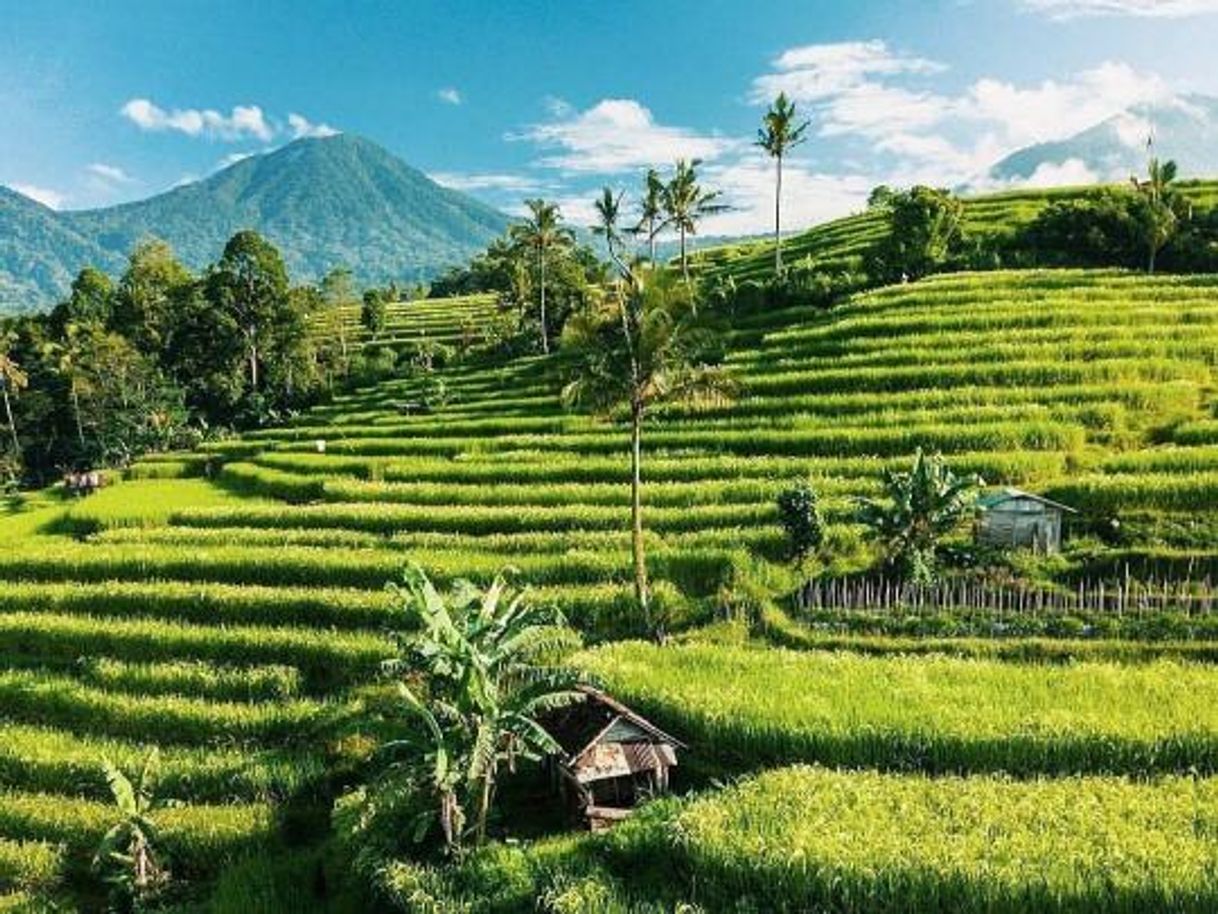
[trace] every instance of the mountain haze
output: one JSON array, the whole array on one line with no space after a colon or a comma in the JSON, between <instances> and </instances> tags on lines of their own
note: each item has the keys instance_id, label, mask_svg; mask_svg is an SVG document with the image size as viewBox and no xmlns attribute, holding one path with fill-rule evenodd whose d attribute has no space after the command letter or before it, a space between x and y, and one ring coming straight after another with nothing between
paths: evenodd
<instances>
[{"instance_id":1,"label":"mountain haze","mask_svg":"<svg viewBox=\"0 0 1218 914\"><path fill-rule=\"evenodd\" d=\"M1161 104L1135 106L1063 140L1032 145L1009 155L993 166L989 177L1000 182L1022 183L1034 180L1040 183L1076 182L1085 177L1100 181L1122 180L1145 171L1147 155L1146 139L1153 134L1156 155L1164 159L1176 159L1182 175L1193 177L1208 176L1218 172L1218 99L1191 94Z\"/></svg>"},{"instance_id":2,"label":"mountain haze","mask_svg":"<svg viewBox=\"0 0 1218 914\"><path fill-rule=\"evenodd\" d=\"M424 279L478 251L509 224L506 215L462 193L442 187L371 141L349 135L299 140L273 152L251 156L199 182L185 185L145 200L98 210L55 212L12 191L0 187L0 312L44 307L63 295L77 270L90 263L117 274L135 242L151 234L167 240L186 264L197 271L218 257L227 239L239 229L255 228L280 248L294 280L317 279L336 264L348 264L362 283Z\"/></svg>"}]
</instances>

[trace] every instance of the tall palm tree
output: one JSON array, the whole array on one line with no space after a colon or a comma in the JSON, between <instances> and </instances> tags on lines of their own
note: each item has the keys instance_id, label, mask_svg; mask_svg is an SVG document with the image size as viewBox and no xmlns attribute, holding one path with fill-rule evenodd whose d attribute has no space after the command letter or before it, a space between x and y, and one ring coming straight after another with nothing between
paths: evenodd
<instances>
[{"instance_id":1,"label":"tall palm tree","mask_svg":"<svg viewBox=\"0 0 1218 914\"><path fill-rule=\"evenodd\" d=\"M540 199L525 200L530 214L525 221L513 227L512 233L515 240L535 253L539 277L539 313L540 333L543 352L548 354L550 350L546 302L547 291L546 278L547 261L550 254L570 247L575 242L571 229L561 224L562 218L557 204Z\"/></svg>"},{"instance_id":2,"label":"tall palm tree","mask_svg":"<svg viewBox=\"0 0 1218 914\"><path fill-rule=\"evenodd\" d=\"M664 225L664 195L665 185L659 174L654 168L649 168L645 177L643 195L640 202L640 221L630 230L636 235L646 235L649 248L649 262L654 268L656 261L656 248L657 238Z\"/></svg>"},{"instance_id":3,"label":"tall palm tree","mask_svg":"<svg viewBox=\"0 0 1218 914\"><path fill-rule=\"evenodd\" d=\"M660 271L645 279L630 273L600 311L589 309L569 321L563 344L572 351L568 382L563 391L564 402L607 414L624 405L629 413L632 553L635 594L645 628L660 641L665 637L665 620L652 611L644 548L642 497L642 437L644 420L652 407L665 402L719 400L730 394L731 385L719 370L704 363L710 339L697 322L693 285L677 280L670 271Z\"/></svg>"},{"instance_id":4,"label":"tall palm tree","mask_svg":"<svg viewBox=\"0 0 1218 914\"><path fill-rule=\"evenodd\" d=\"M10 390L15 393L28 387L28 377L10 354L16 338L10 331L0 338L0 394L2 394L6 420L10 431L14 454L18 455L22 452L12 406Z\"/></svg>"},{"instance_id":5,"label":"tall palm tree","mask_svg":"<svg viewBox=\"0 0 1218 914\"><path fill-rule=\"evenodd\" d=\"M810 124L806 121L796 124L796 109L784 93L780 93L770 108L763 117L763 126L759 129L756 144L776 160L775 227L775 268L777 275L782 273L781 220L783 161L787 152L805 141L804 134Z\"/></svg>"},{"instance_id":6,"label":"tall palm tree","mask_svg":"<svg viewBox=\"0 0 1218 914\"><path fill-rule=\"evenodd\" d=\"M619 223L624 192L619 192L615 195L610 187L604 186L601 197L594 202L598 222L591 228L594 235L604 238L610 259L617 263L621 262L616 247L622 240Z\"/></svg>"},{"instance_id":7,"label":"tall palm tree","mask_svg":"<svg viewBox=\"0 0 1218 914\"><path fill-rule=\"evenodd\" d=\"M54 361L55 371L68 385L68 391L80 447L83 451L87 448L83 426L81 395L89 390L90 386L81 369L84 350L84 341L89 329L70 321L64 329L63 342L49 342L43 345L43 356Z\"/></svg>"},{"instance_id":8,"label":"tall palm tree","mask_svg":"<svg viewBox=\"0 0 1218 914\"><path fill-rule=\"evenodd\" d=\"M706 216L726 210L727 206L714 202L720 197L720 192L707 190L698 183L696 170L701 160L686 161L682 159L677 161L674 176L665 186L663 194L663 208L666 216L665 225L675 228L679 234L682 277L688 282L689 278L687 250L687 235L696 234L698 222Z\"/></svg>"},{"instance_id":9,"label":"tall palm tree","mask_svg":"<svg viewBox=\"0 0 1218 914\"><path fill-rule=\"evenodd\" d=\"M537 759L560 750L558 744L538 721L547 712L582 699L575 672L551 664L553 658L578 646L579 639L555 609L528 601L527 593L510 587L501 575L484 591L467 582L457 582L449 596L439 593L421 569L411 565L404 574L404 585L393 587L404 611L397 617L399 654L384 664L385 671L395 678L406 714L423 722L423 734L415 728L382 749L401 759L422 761L425 779L435 791L438 818L448 851L460 851L467 806L472 807L475 843L484 841L494 792L502 770L514 771L520 759ZM420 697L411 685L422 674L426 683L425 697Z\"/></svg>"},{"instance_id":10,"label":"tall palm tree","mask_svg":"<svg viewBox=\"0 0 1218 914\"><path fill-rule=\"evenodd\" d=\"M1148 255L1148 273L1154 274L1157 255L1175 233L1179 220L1176 209L1179 196L1173 185L1178 175L1178 165L1172 160L1162 161L1153 154L1153 139L1148 139L1147 145L1149 155L1147 178L1143 180L1133 179L1134 188L1145 198L1148 205L1147 222L1144 229Z\"/></svg>"}]
</instances>

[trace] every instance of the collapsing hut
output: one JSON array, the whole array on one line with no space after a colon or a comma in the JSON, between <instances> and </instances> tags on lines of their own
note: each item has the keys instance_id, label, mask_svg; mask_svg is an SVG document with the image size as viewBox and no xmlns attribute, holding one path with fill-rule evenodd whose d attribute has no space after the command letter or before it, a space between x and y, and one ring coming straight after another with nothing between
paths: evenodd
<instances>
[{"instance_id":1,"label":"collapsing hut","mask_svg":"<svg viewBox=\"0 0 1218 914\"><path fill-rule=\"evenodd\" d=\"M977 503L978 513L975 528L975 539L978 544L1002 548L1031 548L1039 552L1052 553L1060 550L1064 515L1077 513L1074 509L1046 498L1015 488L1007 488L980 498Z\"/></svg>"},{"instance_id":2,"label":"collapsing hut","mask_svg":"<svg viewBox=\"0 0 1218 914\"><path fill-rule=\"evenodd\" d=\"M572 812L584 821L592 831L602 830L627 817L638 802L646 797L666 792L669 785L669 770L677 764L676 750L686 748L683 744L607 694L590 687L580 687L586 700L563 708L543 722L547 730L561 746L562 752L549 760L552 776Z\"/></svg>"}]
</instances>

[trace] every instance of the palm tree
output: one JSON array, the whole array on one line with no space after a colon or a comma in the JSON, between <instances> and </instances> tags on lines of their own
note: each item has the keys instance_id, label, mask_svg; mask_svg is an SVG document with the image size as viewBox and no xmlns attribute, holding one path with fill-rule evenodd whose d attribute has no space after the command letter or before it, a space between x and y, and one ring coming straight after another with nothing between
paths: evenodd
<instances>
[{"instance_id":1,"label":"palm tree","mask_svg":"<svg viewBox=\"0 0 1218 914\"><path fill-rule=\"evenodd\" d=\"M615 195L610 187L604 186L601 197L595 201L594 206L599 221L591 229L594 234L605 239L606 246L610 259L616 263L620 261L615 247L621 240L621 235L619 227L621 204L624 192L620 192Z\"/></svg>"},{"instance_id":2,"label":"palm tree","mask_svg":"<svg viewBox=\"0 0 1218 914\"><path fill-rule=\"evenodd\" d=\"M525 200L530 216L523 222L513 227L512 234L515 240L535 253L539 276L539 317L542 348L547 355L550 351L546 304L546 272L548 255L553 251L561 251L574 243L574 236L571 229L561 224L562 217L556 204L540 199Z\"/></svg>"},{"instance_id":3,"label":"palm tree","mask_svg":"<svg viewBox=\"0 0 1218 914\"><path fill-rule=\"evenodd\" d=\"M0 393L3 397L6 420L9 426L14 454L19 456L21 452L20 443L9 391L15 393L28 387L28 377L10 354L15 343L15 335L10 332L0 337Z\"/></svg>"},{"instance_id":4,"label":"palm tree","mask_svg":"<svg viewBox=\"0 0 1218 914\"><path fill-rule=\"evenodd\" d=\"M707 365L702 357L708 350L709 336L697 325L693 286L679 281L668 271L659 272L645 280L631 273L600 310L589 310L570 320L563 342L572 351L568 382L562 394L566 403L606 413L625 405L630 417L632 555L635 593L643 621L650 634L661 641L665 635L665 621L652 613L644 549L642 499L642 436L644 420L652 406L671 401L700 401L721 399L730 392L730 384L718 369Z\"/></svg>"},{"instance_id":5,"label":"palm tree","mask_svg":"<svg viewBox=\"0 0 1218 914\"><path fill-rule=\"evenodd\" d=\"M1134 188L1145 198L1147 204L1146 223L1144 228L1148 254L1148 273L1154 273L1157 254L1167 244L1177 229L1179 218L1176 209L1178 195L1173 184L1178 174L1177 164L1170 160L1163 162L1153 154L1153 139L1148 139L1147 146L1150 153L1146 180L1133 179Z\"/></svg>"},{"instance_id":6,"label":"palm tree","mask_svg":"<svg viewBox=\"0 0 1218 914\"><path fill-rule=\"evenodd\" d=\"M425 778L436 798L436 813L449 852L460 852L467 805L473 809L475 843L484 842L496 785L503 768L514 771L520 759L536 760L561 749L538 720L544 713L582 699L575 672L551 664L552 658L576 648L580 641L557 610L529 602L525 592L510 587L501 575L485 591L459 580L448 597L439 593L421 569L411 565L404 574L404 586L393 586L403 608L396 636L400 654L383 665L387 673L395 678L406 714L423 722L423 734L415 730L382 748L390 755L422 763ZM409 684L422 674L426 683L426 697L420 697Z\"/></svg>"},{"instance_id":7,"label":"palm tree","mask_svg":"<svg viewBox=\"0 0 1218 914\"><path fill-rule=\"evenodd\" d=\"M137 903L169 875L158 861L160 837L151 815L161 806L156 797L156 781L159 763L158 751L154 748L146 758L135 783L108 759L103 761L103 769L118 815L118 821L105 833L94 856L94 867L117 889Z\"/></svg>"},{"instance_id":8,"label":"palm tree","mask_svg":"<svg viewBox=\"0 0 1218 914\"><path fill-rule=\"evenodd\" d=\"M47 342L43 348L43 356L54 361L56 373L67 382L69 397L80 447L82 452L87 448L83 427L81 400L81 394L89 391L89 384L82 372L83 350L83 338L88 329L74 323L68 323L65 328L63 342Z\"/></svg>"},{"instance_id":9,"label":"palm tree","mask_svg":"<svg viewBox=\"0 0 1218 914\"><path fill-rule=\"evenodd\" d=\"M656 243L658 235L664 225L664 195L665 185L659 174L654 168L649 168L645 177L644 192L640 202L640 220L631 230L635 235L645 234L649 245L649 262L654 267L656 260Z\"/></svg>"},{"instance_id":10,"label":"palm tree","mask_svg":"<svg viewBox=\"0 0 1218 914\"><path fill-rule=\"evenodd\" d=\"M938 454L928 458L919 448L910 472L887 472L884 482L884 499L859 499L859 520L868 527L885 552L886 561L905 578L916 584L930 583L934 580L936 553L940 540L957 528L972 506L974 489L982 482L977 476L957 477Z\"/></svg>"},{"instance_id":11,"label":"palm tree","mask_svg":"<svg viewBox=\"0 0 1218 914\"><path fill-rule=\"evenodd\" d=\"M665 225L675 228L679 233L681 270L684 281L689 282L687 250L687 235L697 234L697 224L703 217L726 210L727 206L713 202L720 196L720 192L707 190L698 185L696 169L701 163L696 159L692 161L678 160L673 178L664 187L662 203L666 218Z\"/></svg>"},{"instance_id":12,"label":"palm tree","mask_svg":"<svg viewBox=\"0 0 1218 914\"><path fill-rule=\"evenodd\" d=\"M796 109L784 93L780 93L770 108L763 117L763 127L759 129L756 144L776 160L775 229L775 274L782 274L781 223L781 209L783 166L783 158L790 149L804 142L804 134L809 125L807 121L796 124Z\"/></svg>"}]
</instances>

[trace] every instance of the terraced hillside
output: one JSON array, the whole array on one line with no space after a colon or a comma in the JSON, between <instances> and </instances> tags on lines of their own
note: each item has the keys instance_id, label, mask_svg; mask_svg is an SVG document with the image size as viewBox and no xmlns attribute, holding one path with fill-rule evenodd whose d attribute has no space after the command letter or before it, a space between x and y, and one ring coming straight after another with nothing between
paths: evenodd
<instances>
[{"instance_id":1,"label":"terraced hillside","mask_svg":"<svg viewBox=\"0 0 1218 914\"><path fill-rule=\"evenodd\" d=\"M864 212L818 226L784 240L784 256L789 264L805 263L825 272L859 270L866 249L881 238L884 232L880 215L875 212ZM1061 188L1021 190L968 198L964 202L964 231L971 238L1008 234L1032 222L1042 209L1050 203L1079 196L1083 188ZM736 280L768 280L773 273L773 241L761 240L697 251L692 257L692 263L699 273L709 279L729 276ZM1179 184L1180 190L1199 208L1211 208L1218 200L1218 181L1190 181Z\"/></svg>"},{"instance_id":2,"label":"terraced hillside","mask_svg":"<svg viewBox=\"0 0 1218 914\"><path fill-rule=\"evenodd\" d=\"M137 465L128 480L76 505L55 502L1 519L0 780L0 891L54 894L65 882L77 885L106 815L102 755L132 767L151 743L163 748L166 795L185 801L164 819L178 873L202 878L283 833L282 807L320 792L334 725L351 708L352 687L372 679L389 648L382 631L391 603L382 586L410 558L441 580L487 576L510 564L541 598L560 604L593 641L638 632L629 593L625 427L563 410L554 363L525 358L507 363L465 362L444 370L451 400L420 413L422 380L401 380L344 396L292 425ZM774 496L793 476L811 472L831 524L831 544L841 569L862 567L869 557L852 519L851 497L876 492L883 469L904 464L917 446L944 452L955 469L980 471L988 481L1054 491L1082 508L1136 517L1146 539L1127 545L1123 559L1186 561L1192 569L1216 566L1209 525L1218 473L1213 394L1218 346L1218 277L1155 278L1112 272L956 274L863 295L833 312L798 307L737 320L727 365L741 387L732 405L666 409L646 432L646 515L659 600L678 624L704 620L748 595L739 578L754 556L779 559ZM705 737L724 717L662 697L611 647L587 662L645 706ZM395 315L395 340L421 331L446 340L486 314L486 299L404 305ZM808 748L810 717L795 721L797 735L769 756L745 739L731 770L771 761L837 762ZM1078 773L1132 773L1119 732ZM1122 715L1143 684L1129 680L1110 707ZM757 725L762 740L791 725L791 718ZM1146 739L1173 742L1180 728L1170 721ZM1186 761L1212 759L1209 736ZM837 722L846 732L870 726L864 716ZM1052 744L1024 770L1046 770ZM730 826L705 810L707 829ZM1017 727L981 736L1013 740ZM802 686L831 671L808 669Z\"/></svg>"},{"instance_id":3,"label":"terraced hillside","mask_svg":"<svg viewBox=\"0 0 1218 914\"><path fill-rule=\"evenodd\" d=\"M427 299L393 302L386 306L386 324L383 332L374 336L361 324L361 308L357 304L341 309L342 327L329 325L319 328L321 332L343 335L353 350L373 343L397 351L408 346L428 342L454 347L477 344L482 341L486 326L496 315L495 298L492 294L453 299Z\"/></svg>"}]
</instances>

